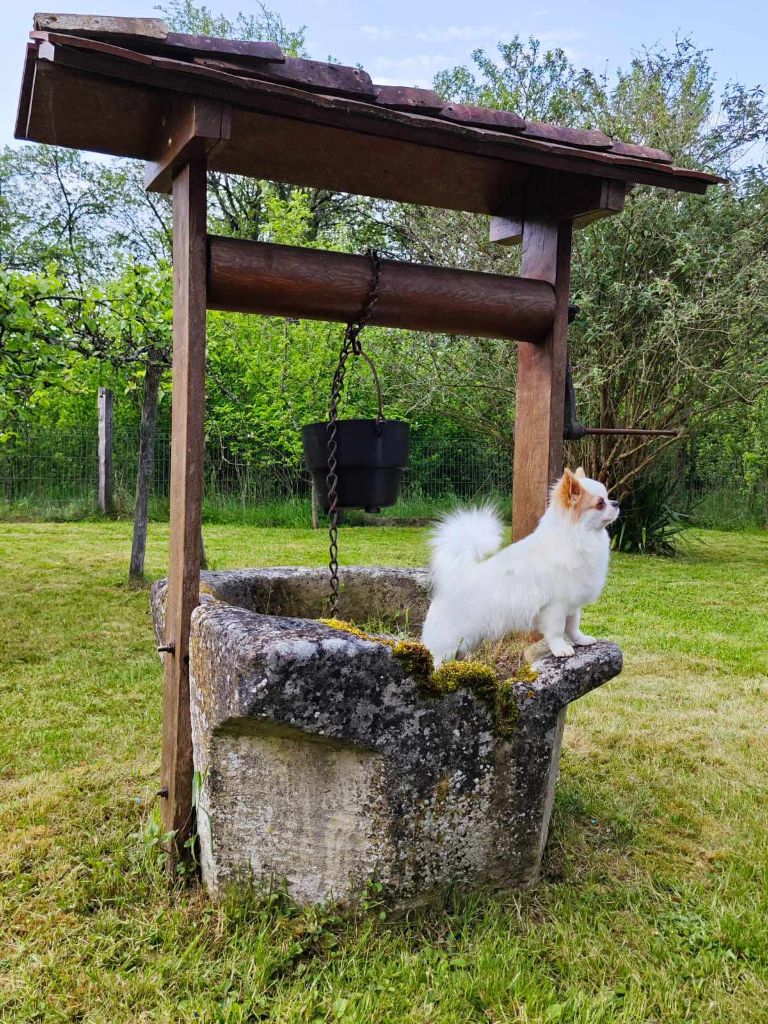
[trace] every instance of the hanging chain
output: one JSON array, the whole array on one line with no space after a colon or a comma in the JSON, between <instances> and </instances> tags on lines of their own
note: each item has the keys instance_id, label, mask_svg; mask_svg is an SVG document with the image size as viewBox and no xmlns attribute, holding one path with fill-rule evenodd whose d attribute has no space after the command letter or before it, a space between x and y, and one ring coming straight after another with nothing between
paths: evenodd
<instances>
[{"instance_id":1,"label":"hanging chain","mask_svg":"<svg viewBox=\"0 0 768 1024\"><path fill-rule=\"evenodd\" d=\"M368 322L378 297L380 260L377 252L373 249L368 251L371 264L371 284L367 298L357 318L346 326L344 339L333 379L327 431L328 471L326 482L329 504L329 559L330 581L329 600L331 617L335 618L338 613L339 591L338 564L338 521L339 517L338 498L338 412L346 370L346 364L349 356L362 356L372 370L377 396L377 431L381 432L384 420L381 391L377 371L371 359L363 350L359 335Z\"/></svg>"}]
</instances>

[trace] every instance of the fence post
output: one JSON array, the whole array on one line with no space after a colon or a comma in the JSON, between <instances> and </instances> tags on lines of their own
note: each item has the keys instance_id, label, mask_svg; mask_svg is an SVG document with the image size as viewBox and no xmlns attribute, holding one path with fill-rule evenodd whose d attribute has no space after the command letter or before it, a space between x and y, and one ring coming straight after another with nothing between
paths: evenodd
<instances>
[{"instance_id":1,"label":"fence post","mask_svg":"<svg viewBox=\"0 0 768 1024\"><path fill-rule=\"evenodd\" d=\"M319 528L318 513L318 503L316 487L313 478L311 485L311 527L314 531Z\"/></svg>"},{"instance_id":2,"label":"fence post","mask_svg":"<svg viewBox=\"0 0 768 1024\"><path fill-rule=\"evenodd\" d=\"M103 514L111 514L113 507L113 470L112 447L113 425L113 392L107 388L99 387L98 392L98 455L99 465L98 488L98 510Z\"/></svg>"}]
</instances>

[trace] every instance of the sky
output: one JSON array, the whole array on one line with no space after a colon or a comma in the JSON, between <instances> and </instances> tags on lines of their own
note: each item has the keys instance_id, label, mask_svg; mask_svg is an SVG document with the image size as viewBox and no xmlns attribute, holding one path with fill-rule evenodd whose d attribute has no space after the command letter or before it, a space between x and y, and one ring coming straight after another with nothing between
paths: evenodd
<instances>
[{"instance_id":1,"label":"sky","mask_svg":"<svg viewBox=\"0 0 768 1024\"><path fill-rule=\"evenodd\" d=\"M538 37L546 47L562 47L577 66L599 71L628 65L633 53L657 42L672 43L676 34L689 35L699 47L708 49L719 83L735 79L749 86L768 84L768 4L763 0L735 0L725 5L708 0L648 0L610 4L593 0L579 4L566 0L530 0L527 4L505 0L477 0L472 4L450 0L421 0L417 3L400 0L268 0L267 6L280 13L288 29L306 25L309 55L322 60L331 56L347 64L360 64L380 83L429 86L436 71L467 62L476 47L493 53L498 42L516 35ZM41 0L0 0L0 146L12 142L25 42ZM49 0L48 11L157 17L156 0ZM208 0L208 6L231 17L239 11L256 12L256 0Z\"/></svg>"}]
</instances>

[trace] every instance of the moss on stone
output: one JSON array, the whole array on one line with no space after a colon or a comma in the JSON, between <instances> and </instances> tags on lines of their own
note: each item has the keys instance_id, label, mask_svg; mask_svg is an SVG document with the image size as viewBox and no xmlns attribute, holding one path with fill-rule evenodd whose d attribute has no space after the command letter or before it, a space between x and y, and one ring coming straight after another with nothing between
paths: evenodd
<instances>
[{"instance_id":1,"label":"moss on stone","mask_svg":"<svg viewBox=\"0 0 768 1024\"><path fill-rule=\"evenodd\" d=\"M399 640L392 649L394 657L400 662L407 674L413 678L417 685L422 685L433 677L434 671L434 662L431 654L425 646L415 641Z\"/></svg>"},{"instance_id":2,"label":"moss on stone","mask_svg":"<svg viewBox=\"0 0 768 1024\"><path fill-rule=\"evenodd\" d=\"M514 678L497 681L494 708L494 721L496 734L505 738L511 738L515 733L519 723L519 709L515 695L515 689L518 684Z\"/></svg>"},{"instance_id":3,"label":"moss on stone","mask_svg":"<svg viewBox=\"0 0 768 1024\"><path fill-rule=\"evenodd\" d=\"M331 628L349 633L359 638L372 642L377 642L389 647L394 647L397 641L393 638L378 636L370 634L348 621L331 618L322 618L317 621Z\"/></svg>"},{"instance_id":4,"label":"moss on stone","mask_svg":"<svg viewBox=\"0 0 768 1024\"><path fill-rule=\"evenodd\" d=\"M362 639L372 642L378 643L391 649L393 655L402 665L406 673L414 679L419 686L427 685L434 671L434 665L431 653L424 645L418 642L369 633L347 621L336 619L319 619L323 624L335 629L343 631Z\"/></svg>"},{"instance_id":5,"label":"moss on stone","mask_svg":"<svg viewBox=\"0 0 768 1024\"><path fill-rule=\"evenodd\" d=\"M531 665L526 663L520 666L511 677L510 681L518 683L529 683L534 681L538 678L539 674Z\"/></svg>"},{"instance_id":6,"label":"moss on stone","mask_svg":"<svg viewBox=\"0 0 768 1024\"><path fill-rule=\"evenodd\" d=\"M444 663L434 672L430 681L430 690L437 695L453 692L459 688L469 688L480 698L486 700L491 699L496 680L495 675L491 669L480 663L468 660L464 661L449 661Z\"/></svg>"},{"instance_id":7,"label":"moss on stone","mask_svg":"<svg viewBox=\"0 0 768 1024\"><path fill-rule=\"evenodd\" d=\"M479 661L459 660L445 662L435 670L432 655L426 647L418 642L371 634L347 621L336 619L319 619L323 624L365 640L387 646L416 684L419 693L426 697L441 697L463 688L468 689L487 706L492 715L494 731L501 737L510 738L518 726L519 712L514 690L521 683L531 683L539 674L527 664L521 665L509 679L501 680L491 666Z\"/></svg>"}]
</instances>

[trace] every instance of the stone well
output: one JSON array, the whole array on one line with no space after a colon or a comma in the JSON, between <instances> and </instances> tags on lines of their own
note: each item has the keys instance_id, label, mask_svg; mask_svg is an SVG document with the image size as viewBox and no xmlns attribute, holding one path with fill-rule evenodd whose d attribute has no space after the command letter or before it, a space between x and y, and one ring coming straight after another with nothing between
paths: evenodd
<instances>
[{"instance_id":1,"label":"stone well","mask_svg":"<svg viewBox=\"0 0 768 1024\"><path fill-rule=\"evenodd\" d=\"M213 893L230 880L246 878L261 883L286 883L291 896L303 903L352 898L372 880L382 882L396 904L405 905L425 898L448 884L526 885L538 877L552 806L567 704L620 673L622 660L619 647L602 641L564 661L548 657L537 663L538 678L511 687L513 704L504 731L498 728L492 707L468 689L433 696L413 669L389 647L321 624L327 590L327 570L279 568L202 573L201 604L193 614L190 657L191 709L195 767L203 779L198 815L203 880ZM428 579L425 571L351 567L342 571L341 618L406 626L417 635L428 604ZM158 637L163 639L165 582L153 587L152 604Z\"/></svg>"}]
</instances>

